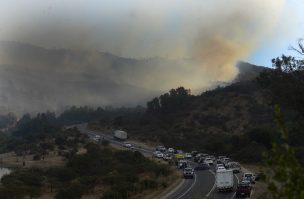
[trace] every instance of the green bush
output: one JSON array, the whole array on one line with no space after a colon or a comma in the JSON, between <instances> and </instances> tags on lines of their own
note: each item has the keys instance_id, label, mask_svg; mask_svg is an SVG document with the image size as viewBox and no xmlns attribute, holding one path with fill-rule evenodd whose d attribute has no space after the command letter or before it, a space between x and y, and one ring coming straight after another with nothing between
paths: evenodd
<instances>
[{"instance_id":1,"label":"green bush","mask_svg":"<svg viewBox=\"0 0 304 199\"><path fill-rule=\"evenodd\" d=\"M109 141L107 140L102 140L101 144L104 146L108 146L109 145Z\"/></svg>"},{"instance_id":2,"label":"green bush","mask_svg":"<svg viewBox=\"0 0 304 199\"><path fill-rule=\"evenodd\" d=\"M148 179L144 180L140 182L140 186L144 189L153 189L157 188L158 185L156 181L151 179Z\"/></svg>"},{"instance_id":3,"label":"green bush","mask_svg":"<svg viewBox=\"0 0 304 199\"><path fill-rule=\"evenodd\" d=\"M61 167L57 167L55 168L51 168L46 171L46 174L50 177L54 177L59 181L63 182L70 181L76 178L77 177L77 173L76 173L72 170L68 168Z\"/></svg>"},{"instance_id":4,"label":"green bush","mask_svg":"<svg viewBox=\"0 0 304 199\"><path fill-rule=\"evenodd\" d=\"M35 154L33 157L33 159L34 161L39 160L41 160L41 155L39 154Z\"/></svg>"},{"instance_id":5,"label":"green bush","mask_svg":"<svg viewBox=\"0 0 304 199\"><path fill-rule=\"evenodd\" d=\"M57 199L80 199L82 195L86 192L86 190L85 186L82 185L77 183L75 183L66 188L59 190L55 197Z\"/></svg>"}]
</instances>

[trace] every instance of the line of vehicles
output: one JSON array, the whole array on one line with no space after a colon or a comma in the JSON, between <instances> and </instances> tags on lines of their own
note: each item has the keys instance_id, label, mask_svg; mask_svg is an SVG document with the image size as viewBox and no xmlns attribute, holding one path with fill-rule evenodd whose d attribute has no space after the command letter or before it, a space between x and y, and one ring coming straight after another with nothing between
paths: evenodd
<instances>
[{"instance_id":1,"label":"line of vehicles","mask_svg":"<svg viewBox=\"0 0 304 199\"><path fill-rule=\"evenodd\" d=\"M176 165L178 169L182 170L184 178L187 179L193 179L196 172L203 170L215 170L215 179L216 187L219 192L231 192L235 190L237 198L250 197L253 185L257 177L254 173L242 173L241 181L237 184L236 189L234 189L234 174L241 173L241 165L230 158L225 156L219 156L216 158L215 156L204 153L200 153L196 151L192 151L191 153L186 153L181 150L176 150L172 148L167 148L163 146L157 146L152 154L152 158L162 159ZM116 131L114 137L116 140L118 136L122 142L125 140L127 135L121 131ZM124 142L124 147L133 150L134 146L128 142ZM96 141L98 141L102 138L98 135L92 138Z\"/></svg>"},{"instance_id":2,"label":"line of vehicles","mask_svg":"<svg viewBox=\"0 0 304 199\"><path fill-rule=\"evenodd\" d=\"M240 181L237 185L235 190L234 181L234 174L237 174L241 172L241 166L239 162L234 161L230 158L225 156L219 156L216 158L215 156L203 153L200 153L196 151L192 151L191 153L186 153L181 150L175 150L172 148L167 149L163 146L158 146L153 153L153 157L156 158L162 159L166 161L170 161L174 162L177 168L182 170L184 178L188 179L194 178L194 172L202 170L215 170L215 179L216 187L219 192L229 192L236 191L236 198L250 197L253 185L256 179L256 174L247 172L243 173Z\"/></svg>"}]
</instances>

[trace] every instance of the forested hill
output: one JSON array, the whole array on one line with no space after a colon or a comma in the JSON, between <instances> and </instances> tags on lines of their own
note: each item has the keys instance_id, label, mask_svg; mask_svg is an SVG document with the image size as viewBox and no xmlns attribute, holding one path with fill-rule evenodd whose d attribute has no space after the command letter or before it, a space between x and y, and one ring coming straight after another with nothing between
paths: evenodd
<instances>
[{"instance_id":1,"label":"forested hill","mask_svg":"<svg viewBox=\"0 0 304 199\"><path fill-rule=\"evenodd\" d=\"M260 161L262 156L263 152L270 149L273 142L279 139L274 120L274 115L273 104L277 103L281 104L284 112L287 123L292 130L290 133L290 143L297 147L297 154L302 154L304 143L297 138L304 137L300 130L302 125L297 122L303 117L296 107L288 106L288 102L282 102L278 96L285 95L280 91L289 91L287 96L297 92L291 87L286 90L283 83L284 79L280 78L286 73L242 63L239 70L252 68L254 71L246 70L248 75L240 75L238 80L229 85L217 88L203 93L197 96L191 95L191 91L182 87L170 90L169 92L153 99L147 103L147 110L145 114L137 116L124 116L118 117L112 121L113 128L120 128L125 130L134 138L149 142L161 143L167 146L184 149L189 151L194 149L219 154L228 154L235 158L245 161ZM104 123L99 124L101 127Z\"/></svg>"},{"instance_id":2,"label":"forested hill","mask_svg":"<svg viewBox=\"0 0 304 199\"><path fill-rule=\"evenodd\" d=\"M273 104L277 103L281 104L288 126L291 130L290 135L290 143L297 148L297 154L304 153L304 137L301 131L303 125L299 121L303 121L303 109L301 105L303 88L298 86L297 79L302 79L303 72L291 74L269 69L261 68L245 63L239 66L240 71L247 71L247 76L243 74L242 78L236 79L234 83L224 86L220 86L212 90L204 92L200 95L192 95L190 90L180 87L176 89L172 89L168 92L147 102L147 108L140 107L132 108L102 108L94 109L87 107L72 107L55 118L55 114L42 118L52 118L52 121L45 121L57 125L66 125L76 123L90 122L96 128L105 128L109 130L120 129L126 130L130 138L183 149L189 151L194 149L211 153L229 155L234 158L245 161L261 161L262 153L271 148L271 144L279 139L274 120ZM22 133L24 125L20 121L28 121L28 116L21 119L16 125L21 128L14 135L26 137L43 133L37 128L39 132ZM34 125L40 118L38 114L37 118L33 118L29 125ZM288 79L288 84L284 83Z\"/></svg>"}]
</instances>

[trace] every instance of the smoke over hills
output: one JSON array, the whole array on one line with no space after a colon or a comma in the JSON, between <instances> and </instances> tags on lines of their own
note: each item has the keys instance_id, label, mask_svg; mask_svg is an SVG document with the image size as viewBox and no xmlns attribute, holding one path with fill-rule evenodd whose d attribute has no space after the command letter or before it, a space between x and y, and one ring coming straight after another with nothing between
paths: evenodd
<instances>
[{"instance_id":1,"label":"smoke over hills","mask_svg":"<svg viewBox=\"0 0 304 199\"><path fill-rule=\"evenodd\" d=\"M136 0L118 1L101 1L90 4L83 1L76 0L71 4L48 0L41 2L30 0L25 3L15 0L0 9L1 23L0 40L17 41L45 47L44 48L16 43L2 42L0 48L0 106L19 111L56 110L68 105L133 105L141 102L150 97L175 87L182 86L196 90L209 87L214 82L230 81L237 75L238 71L235 65L238 60L246 58L271 31L276 24L281 12L284 0L271 0L266 2L261 0L234 0L188 1L163 0L147 1ZM121 57L132 57L132 59Z\"/></svg>"}]
</instances>

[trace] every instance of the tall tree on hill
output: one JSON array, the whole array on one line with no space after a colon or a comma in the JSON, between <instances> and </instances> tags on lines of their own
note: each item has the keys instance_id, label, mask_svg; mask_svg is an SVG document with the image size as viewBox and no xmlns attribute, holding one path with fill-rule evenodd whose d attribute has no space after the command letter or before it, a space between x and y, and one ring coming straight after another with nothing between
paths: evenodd
<instances>
[{"instance_id":1,"label":"tall tree on hill","mask_svg":"<svg viewBox=\"0 0 304 199\"><path fill-rule=\"evenodd\" d=\"M291 109L298 111L304 117L304 58L297 58L290 56L282 55L281 57L273 58L272 63L275 70L267 70L261 73L260 78L259 76L258 81L263 88L267 89L271 97L272 104L280 104L284 107L293 108ZM304 51L303 40L299 40L298 44L299 48L291 48L298 52L302 55L304 55Z\"/></svg>"},{"instance_id":2,"label":"tall tree on hill","mask_svg":"<svg viewBox=\"0 0 304 199\"><path fill-rule=\"evenodd\" d=\"M147 111L151 113L159 113L157 112L166 113L171 113L181 109L184 107L188 100L191 95L191 91L188 89L183 88L185 87L179 87L175 89L171 89L169 92L162 95L158 98L155 98L147 103Z\"/></svg>"}]
</instances>

